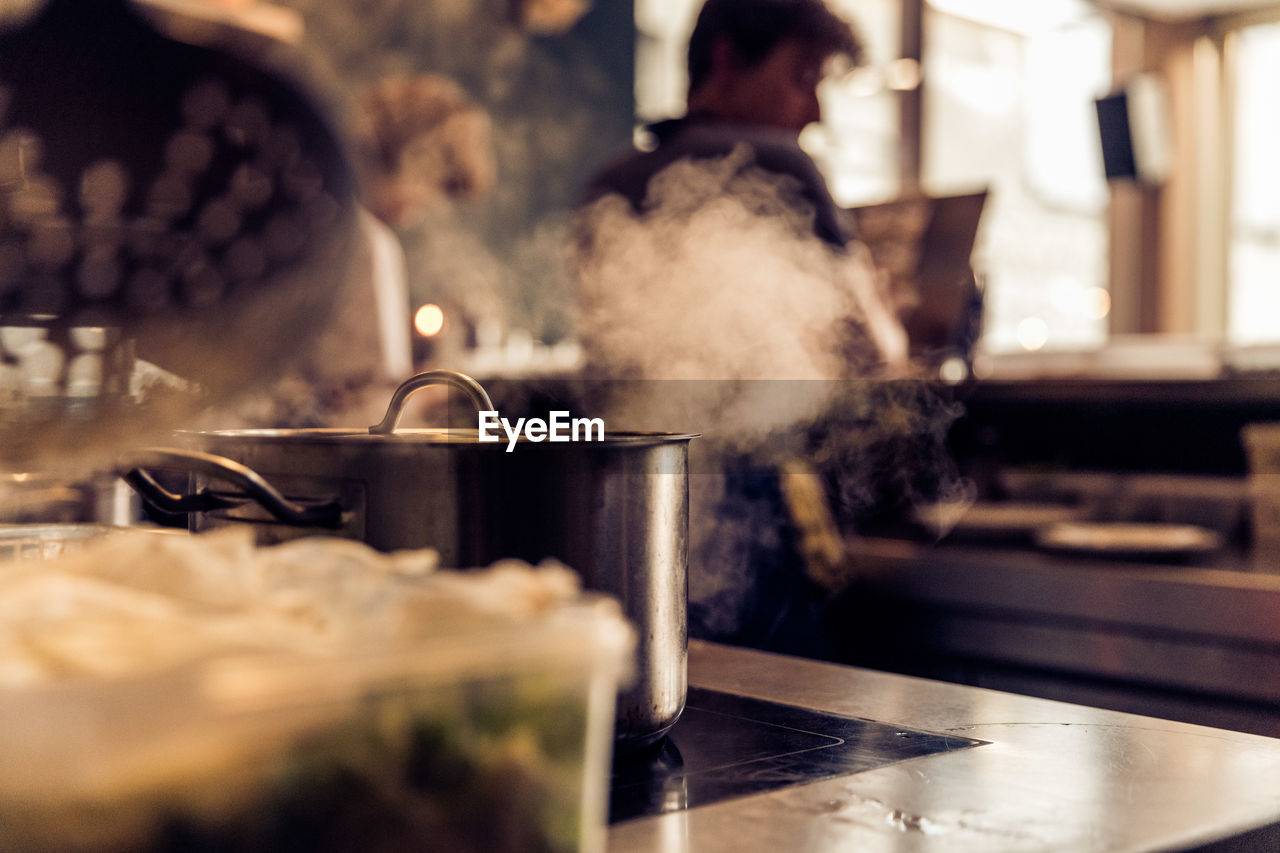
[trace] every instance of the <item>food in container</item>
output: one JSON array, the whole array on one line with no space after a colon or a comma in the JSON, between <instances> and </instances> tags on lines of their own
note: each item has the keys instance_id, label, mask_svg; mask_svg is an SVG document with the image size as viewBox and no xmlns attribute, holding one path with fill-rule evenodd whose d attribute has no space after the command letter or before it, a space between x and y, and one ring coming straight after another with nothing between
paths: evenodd
<instances>
[{"instance_id":1,"label":"food in container","mask_svg":"<svg viewBox=\"0 0 1280 853\"><path fill-rule=\"evenodd\" d=\"M188 537L110 537L63 560L13 567L0 578L0 607L8 607L0 655L0 851L291 850L587 850L602 849L614 699L633 637L612 600L580 593L574 575L562 567L509 563L466 574L434 570L430 551L382 555L357 542L318 538L258 549L245 530ZM64 642L69 625L81 625L77 642Z\"/></svg>"}]
</instances>

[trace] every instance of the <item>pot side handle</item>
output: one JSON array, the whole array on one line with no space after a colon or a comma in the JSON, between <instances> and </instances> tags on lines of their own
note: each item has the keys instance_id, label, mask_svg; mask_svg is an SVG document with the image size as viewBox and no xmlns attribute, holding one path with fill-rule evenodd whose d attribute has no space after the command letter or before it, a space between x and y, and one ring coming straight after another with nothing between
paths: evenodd
<instances>
[{"instance_id":1,"label":"pot side handle","mask_svg":"<svg viewBox=\"0 0 1280 853\"><path fill-rule=\"evenodd\" d=\"M342 509L338 500L312 505L303 505L287 499L251 468L228 458L199 451L171 448L149 447L127 452L117 459L115 472L143 498L162 511L173 513L200 512L237 506L246 501L212 493L207 490L187 495L177 495L162 487L146 469L157 468L198 473L234 484L245 491L246 499L255 501L281 522L306 527L336 528L341 526Z\"/></svg>"},{"instance_id":2,"label":"pot side handle","mask_svg":"<svg viewBox=\"0 0 1280 853\"><path fill-rule=\"evenodd\" d=\"M437 369L418 374L405 381L394 391L386 413L379 423L368 428L371 434L382 435L394 433L407 398L418 389L433 384L446 384L465 392L478 411L494 411L494 406L488 394L478 382L467 375L451 370Z\"/></svg>"}]
</instances>

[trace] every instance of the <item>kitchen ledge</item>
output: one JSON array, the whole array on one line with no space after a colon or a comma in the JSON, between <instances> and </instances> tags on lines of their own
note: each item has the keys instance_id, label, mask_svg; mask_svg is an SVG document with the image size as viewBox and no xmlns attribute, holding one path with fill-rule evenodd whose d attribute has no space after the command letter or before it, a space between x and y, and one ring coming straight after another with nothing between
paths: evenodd
<instances>
[{"instance_id":1,"label":"kitchen ledge","mask_svg":"<svg viewBox=\"0 0 1280 853\"><path fill-rule=\"evenodd\" d=\"M1280 740L934 681L694 641L688 658L691 685L923 730L984 740L983 745L907 760L855 774L612 825L607 845L610 853L682 853L686 851L942 851L946 853L1219 850L1280 850Z\"/></svg>"},{"instance_id":2,"label":"kitchen ledge","mask_svg":"<svg viewBox=\"0 0 1280 853\"><path fill-rule=\"evenodd\" d=\"M1029 549L868 539L855 542L854 561L860 573L856 588L893 608L896 615L883 629L899 658L885 662L863 656L847 658L885 668L1274 736L1280 734L1280 578L1247 553L1224 552L1201 564L1163 565L1055 555ZM1032 677L1025 683L1007 675L1017 669ZM1083 689L1081 680L1092 681L1099 690Z\"/></svg>"},{"instance_id":3,"label":"kitchen ledge","mask_svg":"<svg viewBox=\"0 0 1280 853\"><path fill-rule=\"evenodd\" d=\"M938 607L959 607L993 611L1014 611L1038 617L1073 619L1267 645L1280 645L1280 572L1248 554L1231 551L1192 562L1162 563L1057 555L1028 548L950 544L930 545L906 540L865 538L851 542L853 561L861 578L914 601Z\"/></svg>"}]
</instances>

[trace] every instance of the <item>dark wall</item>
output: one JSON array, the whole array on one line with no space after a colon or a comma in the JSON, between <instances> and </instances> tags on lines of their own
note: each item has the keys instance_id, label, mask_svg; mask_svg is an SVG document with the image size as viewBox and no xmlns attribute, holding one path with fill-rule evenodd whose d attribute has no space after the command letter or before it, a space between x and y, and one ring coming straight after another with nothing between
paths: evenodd
<instances>
[{"instance_id":1,"label":"dark wall","mask_svg":"<svg viewBox=\"0 0 1280 853\"><path fill-rule=\"evenodd\" d=\"M963 467L976 473L1001 465L1040 466L1070 470L1102 470L1229 475L1245 474L1247 462L1240 438L1241 427L1254 421L1280 421L1280 377L1187 381L1122 381L1044 380L1029 382L978 382L960 395L965 414L955 422L951 435L952 446Z\"/></svg>"}]
</instances>

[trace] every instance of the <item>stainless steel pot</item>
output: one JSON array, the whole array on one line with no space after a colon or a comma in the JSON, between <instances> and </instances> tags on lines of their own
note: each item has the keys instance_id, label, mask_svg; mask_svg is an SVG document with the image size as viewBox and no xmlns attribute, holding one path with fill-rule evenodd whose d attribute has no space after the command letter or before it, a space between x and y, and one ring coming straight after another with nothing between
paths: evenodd
<instances>
[{"instance_id":1,"label":"stainless steel pot","mask_svg":"<svg viewBox=\"0 0 1280 853\"><path fill-rule=\"evenodd\" d=\"M601 441L556 443L522 440L508 453L506 442L480 443L477 430L395 428L407 396L422 386L444 382L466 391L479 410L494 410L484 390L470 378L444 370L417 375L396 390L383 423L364 430L320 429L214 431L191 435L198 450L142 449L121 460L121 473L145 498L166 511L189 511L193 531L230 523L252 523L264 543L322 531L363 541L383 551L433 546L446 566L481 566L509 556L534 562L553 556L580 572L586 588L617 596L638 631L637 681L618 698L617 747L626 751L658 740L682 713L686 690L688 517L688 443L693 434L607 432ZM195 487L189 495L173 495L160 488L148 471L157 468L189 470Z\"/></svg>"}]
</instances>

